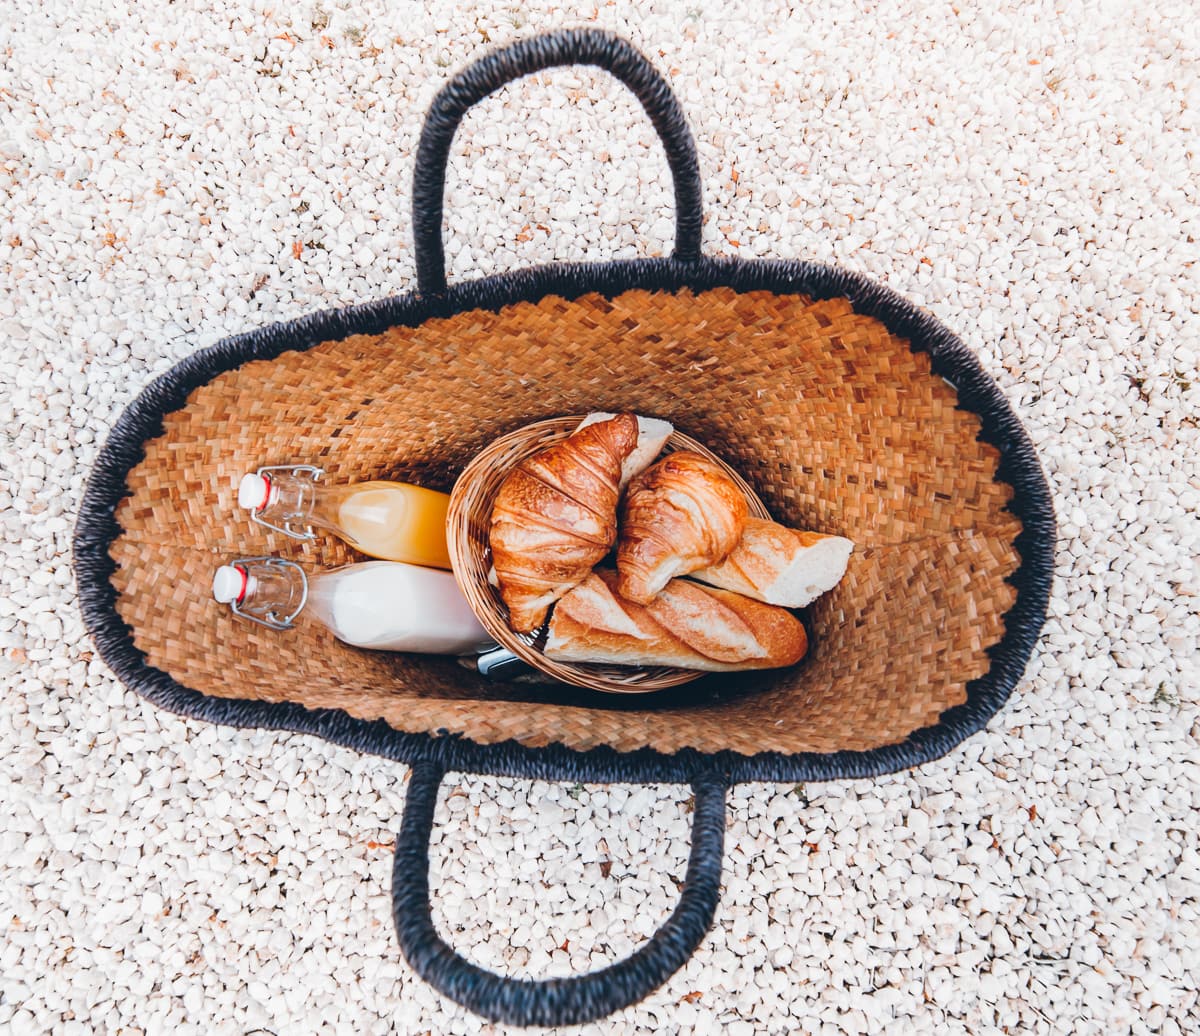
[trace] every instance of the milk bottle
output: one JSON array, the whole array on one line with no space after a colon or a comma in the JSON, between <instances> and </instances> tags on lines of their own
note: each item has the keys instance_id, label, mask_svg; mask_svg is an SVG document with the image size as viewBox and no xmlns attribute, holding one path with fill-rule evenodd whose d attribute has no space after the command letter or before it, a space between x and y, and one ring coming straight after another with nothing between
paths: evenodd
<instances>
[{"instance_id":1,"label":"milk bottle","mask_svg":"<svg viewBox=\"0 0 1200 1036\"><path fill-rule=\"evenodd\" d=\"M479 623L451 573L402 563L377 561L354 564L307 575L297 563L279 558L241 558L216 570L212 588L215 601L229 605L234 613L279 631L289 629L302 611L321 622L344 642L362 648L425 653L458 654L475 652L494 647L494 643Z\"/></svg>"}]
</instances>

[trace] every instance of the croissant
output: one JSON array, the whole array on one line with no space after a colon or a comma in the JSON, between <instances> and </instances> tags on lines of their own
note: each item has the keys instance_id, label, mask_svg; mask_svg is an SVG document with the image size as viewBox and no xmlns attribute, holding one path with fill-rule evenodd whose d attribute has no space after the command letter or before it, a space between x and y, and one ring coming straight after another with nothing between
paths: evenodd
<instances>
[{"instance_id":1,"label":"croissant","mask_svg":"<svg viewBox=\"0 0 1200 1036\"><path fill-rule=\"evenodd\" d=\"M646 606L671 579L721 562L739 541L749 512L744 495L717 464L692 451L679 451L669 455L630 482L622 514L620 538L617 547L618 593L631 600Z\"/></svg>"},{"instance_id":2,"label":"croissant","mask_svg":"<svg viewBox=\"0 0 1200 1036\"><path fill-rule=\"evenodd\" d=\"M616 512L623 464L638 443L638 420L628 413L577 430L568 438L523 460L506 478L500 488L492 512L489 537L500 594L508 608L510 625L516 632L529 632L541 625L551 604L586 577L594 565L608 553L617 537Z\"/></svg>"}]
</instances>

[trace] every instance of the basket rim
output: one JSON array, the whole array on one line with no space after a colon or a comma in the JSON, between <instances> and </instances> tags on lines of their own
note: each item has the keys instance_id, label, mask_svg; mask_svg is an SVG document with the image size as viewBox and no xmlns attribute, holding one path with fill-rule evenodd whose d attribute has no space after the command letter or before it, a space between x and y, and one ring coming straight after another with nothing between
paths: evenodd
<instances>
[{"instance_id":1,"label":"basket rim","mask_svg":"<svg viewBox=\"0 0 1200 1036\"><path fill-rule=\"evenodd\" d=\"M933 316L883 284L846 268L809 261L702 256L688 261L660 258L531 266L456 284L436 296L409 292L350 307L323 310L228 337L181 360L146 386L119 417L94 461L79 508L73 536L73 559L82 617L101 657L125 686L160 707L188 717L225 725L313 734L340 745L407 764L428 761L457 772L605 783L688 782L713 771L727 781L815 781L874 776L917 766L943 756L980 729L1000 709L1023 674L1044 624L1053 575L1055 520L1050 488L1029 435L997 385L965 343ZM989 650L989 671L967 685L967 702L943 712L936 724L912 732L904 741L865 751L741 754L729 751L705 754L691 748L670 755L650 748L624 752L603 746L582 752L557 742L535 749L512 741L483 745L460 735L398 732L382 720L363 721L335 709L312 710L298 704L212 697L177 683L168 673L147 664L117 610L109 546L122 532L114 516L130 472L144 457L143 443L161 434L165 415L184 407L191 392L232 368L355 335L372 335L473 309L491 310L556 295L569 301L593 292L610 298L629 290L700 292L715 288L805 295L817 300L845 297L856 312L878 319L890 332L931 357L932 372L955 385L961 406L981 417L980 439L996 447L1001 457L996 477L1014 489L1008 507L1022 522L1023 530L1013 543L1022 561L1009 580L1018 595L1004 618L1005 636Z\"/></svg>"}]
</instances>

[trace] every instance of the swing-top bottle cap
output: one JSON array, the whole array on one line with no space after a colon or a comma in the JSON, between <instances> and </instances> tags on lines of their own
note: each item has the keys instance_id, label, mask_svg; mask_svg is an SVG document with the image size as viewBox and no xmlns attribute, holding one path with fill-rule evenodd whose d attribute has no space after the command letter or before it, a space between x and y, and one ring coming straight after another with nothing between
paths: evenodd
<instances>
[{"instance_id":1,"label":"swing-top bottle cap","mask_svg":"<svg viewBox=\"0 0 1200 1036\"><path fill-rule=\"evenodd\" d=\"M241 508L252 510L262 510L269 501L271 485L270 480L267 476L255 473L247 473L241 480L238 492L238 503Z\"/></svg>"},{"instance_id":2,"label":"swing-top bottle cap","mask_svg":"<svg viewBox=\"0 0 1200 1036\"><path fill-rule=\"evenodd\" d=\"M218 603L227 604L240 602L245 593L248 581L247 574L243 568L233 565L226 565L218 568L214 574L212 586L213 597Z\"/></svg>"}]
</instances>

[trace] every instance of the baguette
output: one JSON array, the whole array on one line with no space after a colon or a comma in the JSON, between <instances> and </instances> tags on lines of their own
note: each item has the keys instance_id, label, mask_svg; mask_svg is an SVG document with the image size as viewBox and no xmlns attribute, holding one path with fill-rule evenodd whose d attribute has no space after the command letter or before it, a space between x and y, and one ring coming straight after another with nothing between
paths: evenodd
<instances>
[{"instance_id":1,"label":"baguette","mask_svg":"<svg viewBox=\"0 0 1200 1036\"><path fill-rule=\"evenodd\" d=\"M854 544L843 537L793 530L773 522L750 517L746 522L741 538L730 554L721 563L692 572L692 578L770 604L788 608L804 607L836 585L844 575Z\"/></svg>"},{"instance_id":2,"label":"baguette","mask_svg":"<svg viewBox=\"0 0 1200 1036\"><path fill-rule=\"evenodd\" d=\"M792 665L807 652L807 638L803 625L788 612L732 593L678 580L671 581L648 608L617 595L617 575L612 570L598 569L558 601L552 614L545 654L558 661L605 663L634 666L666 666L718 672L773 668Z\"/></svg>"}]
</instances>

